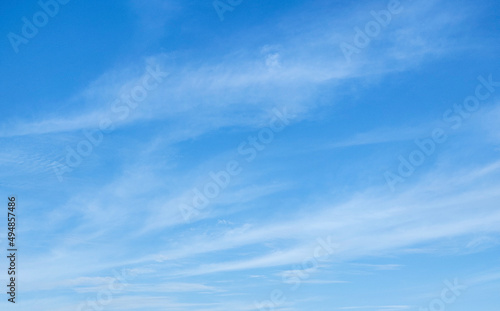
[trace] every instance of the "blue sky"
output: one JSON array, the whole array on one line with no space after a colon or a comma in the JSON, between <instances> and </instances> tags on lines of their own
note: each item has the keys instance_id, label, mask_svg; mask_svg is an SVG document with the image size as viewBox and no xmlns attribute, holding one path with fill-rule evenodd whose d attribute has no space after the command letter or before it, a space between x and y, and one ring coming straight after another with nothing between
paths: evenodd
<instances>
[{"instance_id":1,"label":"blue sky","mask_svg":"<svg viewBox=\"0 0 500 311\"><path fill-rule=\"evenodd\" d=\"M155 0L42 2L1 3L3 16L0 26L1 101L0 130L0 192L6 198L14 193L18 199L18 302L14 307L3 294L1 310L283 310L344 310L377 311L420 310L497 310L500 305L500 158L500 70L499 66L500 4L496 1L320 1L205 1ZM6 244L7 228L0 227L3 249ZM0 273L1 284L7 283L7 273ZM48 14L41 7L50 2ZM4 255L0 266L8 267Z\"/></svg>"}]
</instances>

